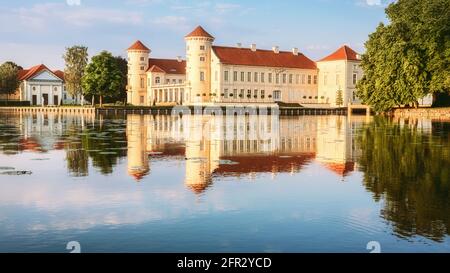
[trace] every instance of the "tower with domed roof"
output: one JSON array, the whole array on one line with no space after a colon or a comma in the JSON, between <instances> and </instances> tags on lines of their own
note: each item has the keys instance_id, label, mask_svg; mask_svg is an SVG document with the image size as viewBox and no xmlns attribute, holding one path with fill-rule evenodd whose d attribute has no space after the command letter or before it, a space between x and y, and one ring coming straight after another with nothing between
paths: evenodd
<instances>
[{"instance_id":1,"label":"tower with domed roof","mask_svg":"<svg viewBox=\"0 0 450 273\"><path fill-rule=\"evenodd\" d=\"M188 101L195 103L203 103L211 101L211 59L212 45L215 38L211 35L200 26L199 26L192 31L192 32L185 36L186 46L186 75L188 94Z\"/></svg>"},{"instance_id":2,"label":"tower with domed roof","mask_svg":"<svg viewBox=\"0 0 450 273\"><path fill-rule=\"evenodd\" d=\"M128 73L127 96L127 103L134 105L147 105L147 77L146 72L148 68L149 60L149 56L152 51L139 40L129 47L127 51L128 55Z\"/></svg>"}]
</instances>

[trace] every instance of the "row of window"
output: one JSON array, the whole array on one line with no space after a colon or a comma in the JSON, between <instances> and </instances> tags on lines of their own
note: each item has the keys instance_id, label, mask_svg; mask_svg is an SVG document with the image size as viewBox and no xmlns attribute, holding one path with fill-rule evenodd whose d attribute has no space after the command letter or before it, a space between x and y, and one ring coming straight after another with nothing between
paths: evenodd
<instances>
[{"instance_id":1,"label":"row of window","mask_svg":"<svg viewBox=\"0 0 450 273\"><path fill-rule=\"evenodd\" d=\"M243 82L266 83L270 83L281 84L317 84L317 75L294 74L280 73L251 72L243 72L233 71L232 76L232 80L230 77L230 73L226 70L224 73L224 81L229 83L230 79L234 82ZM215 81L218 81L218 71L215 71Z\"/></svg>"},{"instance_id":2,"label":"row of window","mask_svg":"<svg viewBox=\"0 0 450 273\"><path fill-rule=\"evenodd\" d=\"M353 73L352 78L352 84L355 85L357 84L358 79L358 75L357 73ZM335 81L336 85L341 85L341 76L340 74L336 74L335 77ZM324 85L327 85L328 83L328 76L329 75L325 74L324 75L323 81Z\"/></svg>"},{"instance_id":3,"label":"row of window","mask_svg":"<svg viewBox=\"0 0 450 273\"><path fill-rule=\"evenodd\" d=\"M247 91L244 89L233 89L232 91L228 89L224 89L223 93L219 95L224 98L243 99L247 98L248 99L254 98L255 99L259 98L264 99L266 98L266 94L265 90L260 90L256 89L254 90L248 89ZM273 91L273 95L271 94L268 95L267 98L273 98L276 100L280 100L281 98L281 91L277 90ZM303 96L303 99L318 99L318 96ZM214 97L218 95L215 93L210 93L209 95ZM197 94L197 96L202 96L199 94ZM203 94L204 97L207 94ZM324 99L323 95L321 98Z\"/></svg>"}]
</instances>

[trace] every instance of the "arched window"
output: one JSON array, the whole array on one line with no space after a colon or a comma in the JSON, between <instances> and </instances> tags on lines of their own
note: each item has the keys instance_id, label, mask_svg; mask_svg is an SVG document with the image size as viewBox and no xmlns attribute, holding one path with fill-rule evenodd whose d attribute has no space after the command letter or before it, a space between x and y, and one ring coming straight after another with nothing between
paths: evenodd
<instances>
[{"instance_id":1,"label":"arched window","mask_svg":"<svg viewBox=\"0 0 450 273\"><path fill-rule=\"evenodd\" d=\"M156 77L155 79L155 83L158 84L160 84L161 79L159 78L161 77Z\"/></svg>"}]
</instances>

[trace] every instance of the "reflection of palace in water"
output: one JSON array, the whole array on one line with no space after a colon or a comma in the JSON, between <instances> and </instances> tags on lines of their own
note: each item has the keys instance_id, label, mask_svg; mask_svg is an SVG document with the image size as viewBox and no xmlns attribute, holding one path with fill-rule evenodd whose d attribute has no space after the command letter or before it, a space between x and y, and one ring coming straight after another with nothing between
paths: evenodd
<instances>
[{"instance_id":1,"label":"reflection of palace in water","mask_svg":"<svg viewBox=\"0 0 450 273\"><path fill-rule=\"evenodd\" d=\"M368 118L356 116L349 121L346 116L311 116L281 117L274 115L207 116L194 115L176 116L128 115L127 120L128 155L128 172L138 180L149 173L151 160L166 157L177 157L185 159L185 184L198 193L204 191L212 182L214 176L253 176L259 173L292 173L299 172L304 165L313 161L319 162L331 171L340 176L344 176L355 169L356 150L352 137L352 130L362 124Z\"/></svg>"}]
</instances>

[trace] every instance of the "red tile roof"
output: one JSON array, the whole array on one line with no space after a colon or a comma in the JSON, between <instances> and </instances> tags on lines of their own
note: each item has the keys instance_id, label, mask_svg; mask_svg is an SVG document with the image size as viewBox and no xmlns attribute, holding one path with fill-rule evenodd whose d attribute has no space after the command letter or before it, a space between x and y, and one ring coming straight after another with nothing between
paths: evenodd
<instances>
[{"instance_id":1,"label":"red tile roof","mask_svg":"<svg viewBox=\"0 0 450 273\"><path fill-rule=\"evenodd\" d=\"M291 52L280 51L278 54L271 50L259 50L253 51L248 48L225 47L221 46L213 46L214 51L221 63L235 65L258 66L276 67L285 68L312 69L316 69L316 63L301 53L295 55Z\"/></svg>"},{"instance_id":2,"label":"red tile roof","mask_svg":"<svg viewBox=\"0 0 450 273\"><path fill-rule=\"evenodd\" d=\"M164 73L166 72L159 67L155 65L152 66L152 67L147 70L150 72L160 73Z\"/></svg>"},{"instance_id":3,"label":"red tile roof","mask_svg":"<svg viewBox=\"0 0 450 273\"><path fill-rule=\"evenodd\" d=\"M191 37L201 37L214 38L213 36L206 31L200 26L197 26L192 32L185 36L186 38Z\"/></svg>"},{"instance_id":4,"label":"red tile roof","mask_svg":"<svg viewBox=\"0 0 450 273\"><path fill-rule=\"evenodd\" d=\"M46 70L53 74L62 80L64 80L64 72L60 71L61 70L52 71L47 67L43 64L42 64L31 67L32 68L28 69L20 70L18 73L18 77L20 81L27 80L33 77L43 71Z\"/></svg>"},{"instance_id":5,"label":"red tile roof","mask_svg":"<svg viewBox=\"0 0 450 273\"><path fill-rule=\"evenodd\" d=\"M64 81L64 72L59 70L56 70L52 72L54 73L54 74L62 80Z\"/></svg>"},{"instance_id":6,"label":"red tile roof","mask_svg":"<svg viewBox=\"0 0 450 273\"><path fill-rule=\"evenodd\" d=\"M127 49L128 51L133 50L139 50L146 51L150 51L150 49L145 46L141 41L138 40Z\"/></svg>"},{"instance_id":7,"label":"red tile roof","mask_svg":"<svg viewBox=\"0 0 450 273\"><path fill-rule=\"evenodd\" d=\"M359 54L349 47L345 45L330 55L320 60L319 62L324 61L347 60L359 60L357 55Z\"/></svg>"},{"instance_id":8,"label":"red tile roof","mask_svg":"<svg viewBox=\"0 0 450 273\"><path fill-rule=\"evenodd\" d=\"M185 60L179 61L175 59L156 59L150 58L149 61L149 69L146 71L150 71L153 67L154 66L156 66L164 72L168 74L178 74L182 75L186 74L186 62Z\"/></svg>"}]
</instances>

